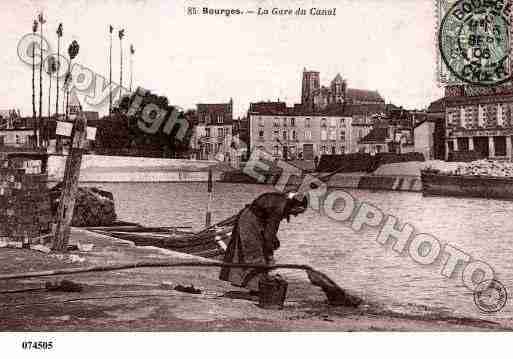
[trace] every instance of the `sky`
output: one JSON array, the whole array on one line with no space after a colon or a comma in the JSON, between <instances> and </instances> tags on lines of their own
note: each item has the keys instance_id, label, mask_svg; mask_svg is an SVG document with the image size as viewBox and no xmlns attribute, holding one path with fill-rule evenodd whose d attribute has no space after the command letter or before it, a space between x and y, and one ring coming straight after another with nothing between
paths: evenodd
<instances>
[{"instance_id":1,"label":"sky","mask_svg":"<svg viewBox=\"0 0 513 359\"><path fill-rule=\"evenodd\" d=\"M54 53L57 47L56 30L59 23L63 23L64 31L62 42L65 50L74 39L78 41L80 49L76 62L108 78L109 24L115 28L113 54L113 80L119 82L119 41L116 30L125 28L123 84L128 87L129 70L128 48L131 43L135 49L133 72L134 84L168 97L170 104L193 109L197 103L214 103L234 101L234 116L245 115L250 102L281 99L291 105L300 101L302 68L320 71L321 84L327 85L339 72L351 88L377 90L386 101L408 108L423 108L443 95L436 82L435 5L434 0L284 0L280 1L250 0L216 1L176 0L0 0L0 23L4 32L0 38L2 63L0 73L4 86L0 88L1 109L19 108L24 116L32 113L31 67L19 59L17 49L22 37L31 32L32 22L42 10L48 22L44 26L44 34ZM255 14L233 15L187 15L187 7L226 9L236 8L245 11L278 8L285 9L336 8L336 16L259 16ZM43 113L47 114L48 78L43 77ZM108 109L108 101L105 105L83 106L87 109L95 109L104 115ZM52 94L52 109L55 98Z\"/></svg>"}]
</instances>

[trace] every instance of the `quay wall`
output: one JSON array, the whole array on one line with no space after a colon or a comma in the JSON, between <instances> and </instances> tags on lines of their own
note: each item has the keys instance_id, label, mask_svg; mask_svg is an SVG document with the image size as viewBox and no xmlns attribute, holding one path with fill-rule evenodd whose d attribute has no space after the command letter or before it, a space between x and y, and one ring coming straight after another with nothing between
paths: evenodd
<instances>
[{"instance_id":1,"label":"quay wall","mask_svg":"<svg viewBox=\"0 0 513 359\"><path fill-rule=\"evenodd\" d=\"M341 176L337 175L333 176L327 183L329 189L346 188L354 189L375 190L398 191L418 192L422 192L422 184L420 176L398 175L353 174L349 175L345 175Z\"/></svg>"},{"instance_id":2,"label":"quay wall","mask_svg":"<svg viewBox=\"0 0 513 359\"><path fill-rule=\"evenodd\" d=\"M90 155L84 155L81 170L80 182L206 182L208 178L208 168L214 166L213 176L215 181L238 183L258 183L250 177L244 174L239 170L234 170L227 166L220 165L215 161L137 157ZM330 177L327 183L329 188L346 188L376 190L407 191L420 192L422 188L419 169L426 165L426 162L405 162L383 165L373 173L358 172L337 174ZM59 155L50 155L48 162L48 181L54 182L60 181L63 176L66 157ZM291 176L288 185L292 187L298 187L303 180L299 177ZM279 177L279 173L273 173L267 179L266 184L274 184ZM329 173L316 173L312 175L322 177Z\"/></svg>"},{"instance_id":3,"label":"quay wall","mask_svg":"<svg viewBox=\"0 0 513 359\"><path fill-rule=\"evenodd\" d=\"M338 173L332 176L326 181L328 188L335 189L340 188L374 190L399 191L418 192L422 192L422 185L420 173L420 169L427 164L424 162L413 161L415 162L396 163L383 165L373 173L360 172ZM233 170L222 173L221 178L221 182L257 184L256 180L240 171ZM301 185L303 178L291 174L288 176L286 190L295 190ZM281 172L267 174L264 184L271 185L276 184L281 176ZM312 176L322 178L330 174L328 172L320 172L315 173L311 173Z\"/></svg>"},{"instance_id":4,"label":"quay wall","mask_svg":"<svg viewBox=\"0 0 513 359\"><path fill-rule=\"evenodd\" d=\"M196 160L135 157L90 155L84 155L81 168L80 182L204 182L208 180L208 167L216 165L217 161L204 161ZM66 156L56 155L50 155L48 162L48 180L54 182L59 181L63 178ZM221 173L214 169L214 180L219 180Z\"/></svg>"}]
</instances>

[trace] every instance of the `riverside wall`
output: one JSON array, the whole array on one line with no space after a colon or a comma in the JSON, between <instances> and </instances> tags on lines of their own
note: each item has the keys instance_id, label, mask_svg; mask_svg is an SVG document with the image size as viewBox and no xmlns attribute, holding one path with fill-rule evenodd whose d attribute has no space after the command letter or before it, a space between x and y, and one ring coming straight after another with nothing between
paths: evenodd
<instances>
[{"instance_id":1,"label":"riverside wall","mask_svg":"<svg viewBox=\"0 0 513 359\"><path fill-rule=\"evenodd\" d=\"M423 191L420 173L421 169L427 166L433 165L432 161L423 162L419 161L387 164L381 166L373 172L369 173L365 172L355 172L339 173L332 176L326 181L328 188L337 189L347 188L352 189L419 192ZM247 183L256 184L257 181L240 171L233 171L222 173L220 181L234 183ZM288 177L287 190L291 190L299 187L303 179L292 174ZM267 174L265 184L275 184L281 176L281 171L274 171ZM310 174L316 177L322 178L330 174L329 172L317 172Z\"/></svg>"},{"instance_id":2,"label":"riverside wall","mask_svg":"<svg viewBox=\"0 0 513 359\"><path fill-rule=\"evenodd\" d=\"M326 183L330 189L355 189L376 190L397 191L422 192L422 185L420 176L402 175L383 175L360 173L345 173L343 174L337 174L331 177ZM221 174L221 181L231 183L263 184L270 185L275 184L280 176L279 174L270 178L264 183L259 183L255 180L247 175L239 171L234 171ZM292 190L296 189L301 185L302 179L294 176L290 176L285 190ZM311 175L321 178L329 173L312 173Z\"/></svg>"},{"instance_id":3,"label":"riverside wall","mask_svg":"<svg viewBox=\"0 0 513 359\"><path fill-rule=\"evenodd\" d=\"M208 180L208 168L217 164L217 161L208 161L177 159L150 158L144 157L105 156L99 155L84 155L81 168L80 182L204 182ZM48 162L48 175L49 181L56 182L62 180L65 166L66 156L54 155L50 155ZM221 173L214 168L214 180L220 180Z\"/></svg>"},{"instance_id":4,"label":"riverside wall","mask_svg":"<svg viewBox=\"0 0 513 359\"><path fill-rule=\"evenodd\" d=\"M178 159L91 155L84 155L81 168L80 182L207 182L209 166L213 168L213 180L224 182L257 184L255 180L238 170L231 169L226 165L221 165L215 161L209 161ZM405 162L383 165L372 173L361 172L341 173L332 176L327 182L329 188L347 188L373 190L406 191L418 192L422 191L420 168L424 166L427 162ZM53 183L62 180L65 166L66 156L51 155L48 160L48 180ZM273 184L279 177L279 173L273 173L265 184ZM289 185L296 186L300 184L301 178L291 176ZM312 173L321 178L329 173Z\"/></svg>"}]
</instances>

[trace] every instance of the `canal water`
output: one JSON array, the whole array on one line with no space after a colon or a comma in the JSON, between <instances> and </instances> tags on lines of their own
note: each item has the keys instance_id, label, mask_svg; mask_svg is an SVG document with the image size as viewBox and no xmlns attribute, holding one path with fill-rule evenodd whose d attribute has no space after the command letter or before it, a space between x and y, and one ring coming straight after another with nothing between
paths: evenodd
<instances>
[{"instance_id":1,"label":"canal water","mask_svg":"<svg viewBox=\"0 0 513 359\"><path fill-rule=\"evenodd\" d=\"M461 279L462 267L458 266L453 278L445 278L440 273L442 265L439 261L431 265L421 265L415 262L407 255L398 255L389 245L383 246L376 241L378 229L367 228L357 233L351 229L347 223L340 223L309 209L304 215L290 219L290 223L282 222L279 234L281 245L275 256L278 262L308 264L326 273L342 286L360 295L369 301L380 303L395 310L408 312L408 308L417 308L425 306L430 310L447 314L498 321L513 325L513 306L510 298L502 311L492 314L481 314L474 303L472 293L463 285ZM381 209L384 213L394 215L402 223L407 222L413 225L418 233L428 233L478 259L491 265L499 278L513 297L513 202L491 200L433 197L425 198L419 193L348 190L357 200L369 202ZM99 183L94 185L113 192L119 219L151 226L190 226L198 230L203 225L207 198L206 183ZM237 212L259 194L273 190L272 186L218 183L215 187L213 210L213 222L219 221Z\"/></svg>"}]
</instances>

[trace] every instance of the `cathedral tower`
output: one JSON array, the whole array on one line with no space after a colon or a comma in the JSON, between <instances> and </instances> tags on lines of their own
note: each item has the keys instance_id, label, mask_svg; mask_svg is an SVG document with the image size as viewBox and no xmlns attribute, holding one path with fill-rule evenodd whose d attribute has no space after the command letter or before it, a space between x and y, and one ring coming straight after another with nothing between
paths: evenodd
<instances>
[{"instance_id":1,"label":"cathedral tower","mask_svg":"<svg viewBox=\"0 0 513 359\"><path fill-rule=\"evenodd\" d=\"M339 104L345 103L344 102L346 90L347 85L345 79L344 81L340 74L337 74L337 75L332 81L330 86L331 90L331 99L330 103Z\"/></svg>"},{"instance_id":2,"label":"cathedral tower","mask_svg":"<svg viewBox=\"0 0 513 359\"><path fill-rule=\"evenodd\" d=\"M311 108L313 106L314 94L320 87L319 71L307 71L306 68L303 71L302 84L302 88L301 101L302 105L307 105Z\"/></svg>"}]
</instances>

